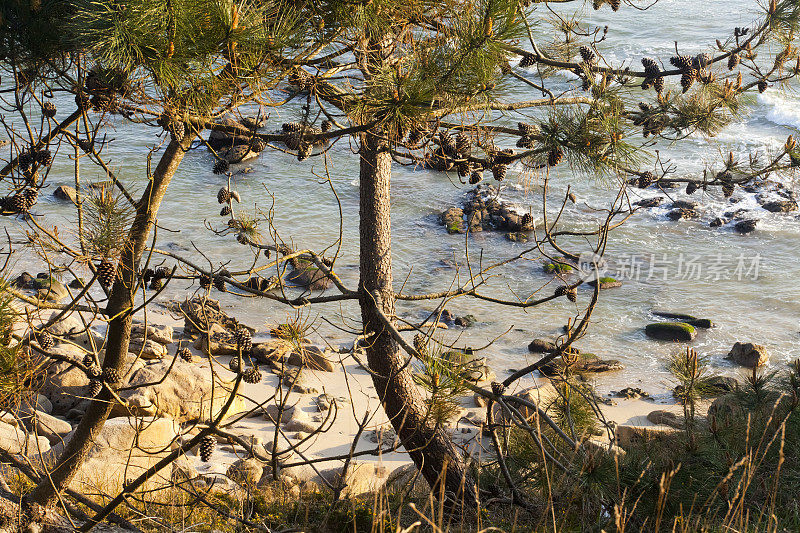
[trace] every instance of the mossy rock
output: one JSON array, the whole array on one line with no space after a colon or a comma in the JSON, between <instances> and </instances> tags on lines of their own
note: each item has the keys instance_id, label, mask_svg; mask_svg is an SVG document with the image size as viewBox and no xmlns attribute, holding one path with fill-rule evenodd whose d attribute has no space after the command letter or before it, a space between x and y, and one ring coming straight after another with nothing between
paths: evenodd
<instances>
[{"instance_id":1,"label":"mossy rock","mask_svg":"<svg viewBox=\"0 0 800 533\"><path fill-rule=\"evenodd\" d=\"M682 322L659 322L648 324L645 328L645 332L648 337L660 340L676 342L688 342L694 339L696 335L696 329L692 325Z\"/></svg>"},{"instance_id":2,"label":"mossy rock","mask_svg":"<svg viewBox=\"0 0 800 533\"><path fill-rule=\"evenodd\" d=\"M568 273L573 271L573 267L568 264L557 262L552 263L548 263L544 265L544 272L554 274L559 273Z\"/></svg>"},{"instance_id":3,"label":"mossy rock","mask_svg":"<svg viewBox=\"0 0 800 533\"><path fill-rule=\"evenodd\" d=\"M654 310L652 311L653 315L685 323L697 328L702 328L707 329L715 327L715 324L709 319L701 318L697 318L694 316L688 314Z\"/></svg>"},{"instance_id":4,"label":"mossy rock","mask_svg":"<svg viewBox=\"0 0 800 533\"><path fill-rule=\"evenodd\" d=\"M615 278L608 276L599 278L600 286L600 290L615 288L622 286L622 282ZM597 284L597 280L591 280L586 283L592 287L593 287Z\"/></svg>"}]
</instances>

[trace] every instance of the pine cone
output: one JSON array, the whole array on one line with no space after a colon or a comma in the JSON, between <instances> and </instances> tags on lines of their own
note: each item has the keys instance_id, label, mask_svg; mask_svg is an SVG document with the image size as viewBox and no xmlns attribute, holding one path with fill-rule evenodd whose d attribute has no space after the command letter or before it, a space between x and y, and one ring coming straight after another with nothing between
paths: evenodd
<instances>
[{"instance_id":1,"label":"pine cone","mask_svg":"<svg viewBox=\"0 0 800 533\"><path fill-rule=\"evenodd\" d=\"M54 346L54 342L52 337L46 330L42 330L37 332L35 336L38 343L40 347L44 350L51 350Z\"/></svg>"},{"instance_id":2,"label":"pine cone","mask_svg":"<svg viewBox=\"0 0 800 533\"><path fill-rule=\"evenodd\" d=\"M215 437L211 435L207 435L200 440L199 445L199 456L203 462L208 462L213 454L216 445L216 441Z\"/></svg>"},{"instance_id":3,"label":"pine cone","mask_svg":"<svg viewBox=\"0 0 800 533\"><path fill-rule=\"evenodd\" d=\"M693 59L689 56L681 55L683 56L677 56L670 58L670 63L675 67L685 73L686 72L693 68Z\"/></svg>"},{"instance_id":4,"label":"pine cone","mask_svg":"<svg viewBox=\"0 0 800 533\"><path fill-rule=\"evenodd\" d=\"M267 143L264 139L260 137L256 137L252 143L252 151L260 153L264 151L267 147Z\"/></svg>"},{"instance_id":5,"label":"pine cone","mask_svg":"<svg viewBox=\"0 0 800 533\"><path fill-rule=\"evenodd\" d=\"M332 129L333 125L332 121L325 119L327 120L323 120L320 126L323 133L326 133Z\"/></svg>"},{"instance_id":6,"label":"pine cone","mask_svg":"<svg viewBox=\"0 0 800 533\"><path fill-rule=\"evenodd\" d=\"M456 147L457 153L463 156L469 155L471 151L471 141L469 137L465 134L463 132L459 132L456 137Z\"/></svg>"},{"instance_id":7,"label":"pine cone","mask_svg":"<svg viewBox=\"0 0 800 533\"><path fill-rule=\"evenodd\" d=\"M217 175L227 173L230 169L230 164L227 160L223 159L218 159L214 165L213 169L213 173Z\"/></svg>"},{"instance_id":8,"label":"pine cone","mask_svg":"<svg viewBox=\"0 0 800 533\"><path fill-rule=\"evenodd\" d=\"M90 353L86 353L82 360L82 364L88 368L90 368L94 366L95 365L95 361L94 356Z\"/></svg>"},{"instance_id":9,"label":"pine cone","mask_svg":"<svg viewBox=\"0 0 800 533\"><path fill-rule=\"evenodd\" d=\"M188 363L192 363L193 356L191 350L187 347L183 347L185 348L181 348L178 352L178 356L184 361Z\"/></svg>"},{"instance_id":10,"label":"pine cone","mask_svg":"<svg viewBox=\"0 0 800 533\"><path fill-rule=\"evenodd\" d=\"M50 118L56 117L57 110L55 105L52 101L48 101L43 104L42 111L44 116Z\"/></svg>"},{"instance_id":11,"label":"pine cone","mask_svg":"<svg viewBox=\"0 0 800 533\"><path fill-rule=\"evenodd\" d=\"M231 371L238 374L240 370L239 361L238 357L234 356L230 361L228 366Z\"/></svg>"},{"instance_id":12,"label":"pine cone","mask_svg":"<svg viewBox=\"0 0 800 533\"><path fill-rule=\"evenodd\" d=\"M167 129L170 135L172 141L180 143L184 139L185 135L185 124L182 122L177 120L173 120L169 122Z\"/></svg>"},{"instance_id":13,"label":"pine cone","mask_svg":"<svg viewBox=\"0 0 800 533\"><path fill-rule=\"evenodd\" d=\"M92 398L96 397L100 393L102 389L102 382L95 379L91 379L88 384L86 393L87 397Z\"/></svg>"},{"instance_id":14,"label":"pine cone","mask_svg":"<svg viewBox=\"0 0 800 533\"><path fill-rule=\"evenodd\" d=\"M581 46L579 49L580 55L584 63L593 63L596 57L593 51L587 46Z\"/></svg>"},{"instance_id":15,"label":"pine cone","mask_svg":"<svg viewBox=\"0 0 800 533\"><path fill-rule=\"evenodd\" d=\"M427 343L425 338L421 333L416 333L413 339L413 345L415 349L421 356L426 357L428 354L428 350Z\"/></svg>"},{"instance_id":16,"label":"pine cone","mask_svg":"<svg viewBox=\"0 0 800 533\"><path fill-rule=\"evenodd\" d=\"M727 183L722 186L722 191L725 198L728 198L732 196L735 190L735 184L729 184Z\"/></svg>"},{"instance_id":17,"label":"pine cone","mask_svg":"<svg viewBox=\"0 0 800 533\"><path fill-rule=\"evenodd\" d=\"M661 76L654 78L653 82L653 86L657 93L660 94L663 92L664 84L664 78Z\"/></svg>"},{"instance_id":18,"label":"pine cone","mask_svg":"<svg viewBox=\"0 0 800 533\"><path fill-rule=\"evenodd\" d=\"M440 145L444 154L454 158L457 154L456 146L452 138L448 132L441 132L439 136Z\"/></svg>"},{"instance_id":19,"label":"pine cone","mask_svg":"<svg viewBox=\"0 0 800 533\"><path fill-rule=\"evenodd\" d=\"M567 286L561 285L562 286L558 286L554 292L554 296L559 297L564 296L568 293L569 289Z\"/></svg>"},{"instance_id":20,"label":"pine cone","mask_svg":"<svg viewBox=\"0 0 800 533\"><path fill-rule=\"evenodd\" d=\"M469 182L471 185L475 185L482 181L483 177L483 171L479 169L477 169L472 171L470 175Z\"/></svg>"},{"instance_id":21,"label":"pine cone","mask_svg":"<svg viewBox=\"0 0 800 533\"><path fill-rule=\"evenodd\" d=\"M205 290L209 290L212 284L212 280L210 276L205 274L201 274L199 281L200 287Z\"/></svg>"},{"instance_id":22,"label":"pine cone","mask_svg":"<svg viewBox=\"0 0 800 533\"><path fill-rule=\"evenodd\" d=\"M757 86L759 93L764 93L768 87L768 84L766 80L759 80L757 84Z\"/></svg>"},{"instance_id":23,"label":"pine cone","mask_svg":"<svg viewBox=\"0 0 800 533\"><path fill-rule=\"evenodd\" d=\"M249 354L252 348L252 337L250 331L246 328L241 326L236 329L235 336L237 345L242 351L244 355Z\"/></svg>"},{"instance_id":24,"label":"pine cone","mask_svg":"<svg viewBox=\"0 0 800 533\"><path fill-rule=\"evenodd\" d=\"M727 65L729 70L733 70L734 69L739 65L740 61L740 57L739 53L733 53L729 56Z\"/></svg>"},{"instance_id":25,"label":"pine cone","mask_svg":"<svg viewBox=\"0 0 800 533\"><path fill-rule=\"evenodd\" d=\"M568 300L574 303L577 301L577 292L576 288L569 288L567 292L566 291L566 296Z\"/></svg>"},{"instance_id":26,"label":"pine cone","mask_svg":"<svg viewBox=\"0 0 800 533\"><path fill-rule=\"evenodd\" d=\"M681 76L680 83L682 87L682 92L685 93L689 90L693 83L696 77L696 71L692 72L685 73Z\"/></svg>"},{"instance_id":27,"label":"pine cone","mask_svg":"<svg viewBox=\"0 0 800 533\"><path fill-rule=\"evenodd\" d=\"M150 286L150 290L155 291L160 291L163 287L163 283L162 278L155 278L151 281Z\"/></svg>"},{"instance_id":28,"label":"pine cone","mask_svg":"<svg viewBox=\"0 0 800 533\"><path fill-rule=\"evenodd\" d=\"M48 167L52 165L54 159L51 151L47 149L37 151L35 155L35 159L38 164L42 166Z\"/></svg>"},{"instance_id":29,"label":"pine cone","mask_svg":"<svg viewBox=\"0 0 800 533\"><path fill-rule=\"evenodd\" d=\"M219 204L225 204L231 201L231 194L229 189L225 188L221 188L217 194L217 199Z\"/></svg>"},{"instance_id":30,"label":"pine cone","mask_svg":"<svg viewBox=\"0 0 800 533\"><path fill-rule=\"evenodd\" d=\"M697 184L693 182L688 182L685 191L687 195L691 195L699 189L697 188L699 188Z\"/></svg>"},{"instance_id":31,"label":"pine cone","mask_svg":"<svg viewBox=\"0 0 800 533\"><path fill-rule=\"evenodd\" d=\"M93 152L94 148L94 144L91 140L85 139L78 139L77 143L80 149L85 153L89 153Z\"/></svg>"},{"instance_id":32,"label":"pine cone","mask_svg":"<svg viewBox=\"0 0 800 533\"><path fill-rule=\"evenodd\" d=\"M464 159L457 164L457 172L460 177L466 177L470 172L470 163Z\"/></svg>"},{"instance_id":33,"label":"pine cone","mask_svg":"<svg viewBox=\"0 0 800 533\"><path fill-rule=\"evenodd\" d=\"M523 55L520 61L519 66L525 68L532 66L536 63L536 58L534 54L527 53Z\"/></svg>"},{"instance_id":34,"label":"pine cone","mask_svg":"<svg viewBox=\"0 0 800 533\"><path fill-rule=\"evenodd\" d=\"M642 58L641 62L645 70L645 74L649 77L653 77L660 72L660 68L658 64L654 59L647 57Z\"/></svg>"},{"instance_id":35,"label":"pine cone","mask_svg":"<svg viewBox=\"0 0 800 533\"><path fill-rule=\"evenodd\" d=\"M282 131L285 133L298 132L302 131L303 127L302 123L296 122L290 122L282 124Z\"/></svg>"},{"instance_id":36,"label":"pine cone","mask_svg":"<svg viewBox=\"0 0 800 533\"><path fill-rule=\"evenodd\" d=\"M28 212L28 204L23 194L17 193L12 196L8 202L10 210L15 212L24 214Z\"/></svg>"},{"instance_id":37,"label":"pine cone","mask_svg":"<svg viewBox=\"0 0 800 533\"><path fill-rule=\"evenodd\" d=\"M313 151L313 147L311 143L306 142L302 142L298 150L297 159L302 162L310 157Z\"/></svg>"},{"instance_id":38,"label":"pine cone","mask_svg":"<svg viewBox=\"0 0 800 533\"><path fill-rule=\"evenodd\" d=\"M255 384L260 382L263 374L259 370L257 366L253 366L242 374L242 378L245 383L251 384Z\"/></svg>"},{"instance_id":39,"label":"pine cone","mask_svg":"<svg viewBox=\"0 0 800 533\"><path fill-rule=\"evenodd\" d=\"M521 219L521 223L522 227L529 227L533 225L533 218L531 214L529 213L524 213Z\"/></svg>"},{"instance_id":40,"label":"pine cone","mask_svg":"<svg viewBox=\"0 0 800 533\"><path fill-rule=\"evenodd\" d=\"M503 164L494 164L491 169L494 179L499 182L504 180L506 176L507 172L507 165Z\"/></svg>"},{"instance_id":41,"label":"pine cone","mask_svg":"<svg viewBox=\"0 0 800 533\"><path fill-rule=\"evenodd\" d=\"M220 291L225 291L225 283L221 276L230 277L230 272L225 269L221 269L218 273L214 278L213 282L215 287Z\"/></svg>"},{"instance_id":42,"label":"pine cone","mask_svg":"<svg viewBox=\"0 0 800 533\"><path fill-rule=\"evenodd\" d=\"M121 379L118 371L112 368L104 368L102 374L102 381L111 384L118 383Z\"/></svg>"},{"instance_id":43,"label":"pine cone","mask_svg":"<svg viewBox=\"0 0 800 533\"><path fill-rule=\"evenodd\" d=\"M549 151L548 154L548 160L547 164L552 167L556 166L562 162L564 158L563 152L561 148L556 148Z\"/></svg>"},{"instance_id":44,"label":"pine cone","mask_svg":"<svg viewBox=\"0 0 800 533\"><path fill-rule=\"evenodd\" d=\"M115 265L106 259L104 259L96 266L98 282L105 288L110 288L112 285L116 276L116 269Z\"/></svg>"},{"instance_id":45,"label":"pine cone","mask_svg":"<svg viewBox=\"0 0 800 533\"><path fill-rule=\"evenodd\" d=\"M638 180L638 187L643 189L647 187L656 181L656 177L653 173L649 171L644 171L640 176Z\"/></svg>"},{"instance_id":46,"label":"pine cone","mask_svg":"<svg viewBox=\"0 0 800 533\"><path fill-rule=\"evenodd\" d=\"M618 11L621 5L621 0L608 0L608 2L614 12Z\"/></svg>"}]
</instances>

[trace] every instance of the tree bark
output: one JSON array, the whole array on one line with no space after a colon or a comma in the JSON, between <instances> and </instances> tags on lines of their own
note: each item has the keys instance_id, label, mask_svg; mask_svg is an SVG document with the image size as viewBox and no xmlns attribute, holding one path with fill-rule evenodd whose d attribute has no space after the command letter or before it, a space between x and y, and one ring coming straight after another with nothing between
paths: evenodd
<instances>
[{"instance_id":1,"label":"tree bark","mask_svg":"<svg viewBox=\"0 0 800 533\"><path fill-rule=\"evenodd\" d=\"M103 366L121 372L125 357L129 348L135 296L133 290L137 280L136 272L161 203L171 180L192 141L192 136L186 135L180 143L171 141L162 155L151 180L138 203L135 216L119 261L116 280L110 293L106 310L107 316L112 317L108 325L106 343L106 353ZM45 476L28 496L29 502L47 506L55 502L56 498L69 484L84 461L95 440L99 435L112 409L113 401L109 391L105 387L90 403L81 421L49 476Z\"/></svg>"},{"instance_id":2,"label":"tree bark","mask_svg":"<svg viewBox=\"0 0 800 533\"><path fill-rule=\"evenodd\" d=\"M360 136L360 269L359 299L364 329L367 339L367 360L373 375L373 383L387 415L406 449L437 497L442 489L454 500L472 506L478 501L475 486L453 443L441 428L437 428L429 416L423 399L413 380L411 370L397 344L375 310L377 305L388 318L394 319L395 304L392 277L390 206L391 156L387 146L375 135L365 133Z\"/></svg>"}]
</instances>

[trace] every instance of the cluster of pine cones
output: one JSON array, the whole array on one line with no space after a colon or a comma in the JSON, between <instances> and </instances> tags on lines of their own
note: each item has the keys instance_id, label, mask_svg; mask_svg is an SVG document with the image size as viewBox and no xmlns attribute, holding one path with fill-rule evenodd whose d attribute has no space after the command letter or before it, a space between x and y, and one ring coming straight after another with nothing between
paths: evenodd
<instances>
[{"instance_id":1,"label":"cluster of pine cones","mask_svg":"<svg viewBox=\"0 0 800 533\"><path fill-rule=\"evenodd\" d=\"M282 130L284 135L283 140L289 150L297 151L297 157L298 161L303 161L312 155L314 144L323 145L326 141L322 139L310 141L304 137L318 135L328 132L332 127L332 123L328 120L323 120L319 128L315 126L305 124L298 122L290 122L282 124Z\"/></svg>"},{"instance_id":2,"label":"cluster of pine cones","mask_svg":"<svg viewBox=\"0 0 800 533\"><path fill-rule=\"evenodd\" d=\"M613 11L618 11L621 5L621 0L593 0L593 10L599 10L601 6L607 3L610 5Z\"/></svg>"},{"instance_id":3,"label":"cluster of pine cones","mask_svg":"<svg viewBox=\"0 0 800 533\"><path fill-rule=\"evenodd\" d=\"M670 64L681 71L681 78L680 83L682 88L682 92L687 92L696 80L706 85L712 83L715 79L713 73L706 68L711 64L712 57L707 53L703 53L693 57L681 55L670 58Z\"/></svg>"},{"instance_id":4,"label":"cluster of pine cones","mask_svg":"<svg viewBox=\"0 0 800 533\"><path fill-rule=\"evenodd\" d=\"M0 208L3 212L7 212L23 214L27 214L32 206L36 204L38 199L38 191L33 188L27 188L8 197L0 198Z\"/></svg>"},{"instance_id":5,"label":"cluster of pine cones","mask_svg":"<svg viewBox=\"0 0 800 533\"><path fill-rule=\"evenodd\" d=\"M165 267L159 267L155 269L148 268L142 275L142 280L144 284L150 284L150 289L156 291L161 289L163 285L163 281L171 276L171 270Z\"/></svg>"}]
</instances>

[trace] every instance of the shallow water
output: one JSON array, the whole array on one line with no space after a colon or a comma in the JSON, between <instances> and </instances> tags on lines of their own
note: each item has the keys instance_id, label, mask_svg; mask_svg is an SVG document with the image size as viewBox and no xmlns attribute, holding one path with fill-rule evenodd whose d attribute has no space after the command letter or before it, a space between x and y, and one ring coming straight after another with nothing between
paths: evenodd
<instances>
[{"instance_id":1,"label":"shallow water","mask_svg":"<svg viewBox=\"0 0 800 533\"><path fill-rule=\"evenodd\" d=\"M684 346L647 339L642 331L654 308L711 318L718 327L701 331L691 345L709 357L714 369L731 374L738 372L723 359L735 340L768 345L774 368L800 356L800 293L797 254L800 223L793 214L772 214L760 208L752 195L738 189L732 200L755 210L760 222L757 232L742 237L728 228L710 229L708 222L732 206L717 190L691 198L702 202L704 213L702 220L671 222L660 209L642 211L612 233L608 248L612 273L625 281L623 287L602 292L588 335L576 345L605 358L617 358L627 367L622 371L596 377L598 386L603 392L633 384L651 393L664 395L671 386L665 367L668 357ZM327 170L318 156L301 163L286 154L266 152L261 158L234 167L253 171L233 176L247 208L274 209L274 224L282 239L298 248L334 245L339 233L339 207L330 189L334 188L341 203L343 243L337 271L350 288L357 285L358 202L357 159L346 141L333 146L327 169L331 185L320 178ZM463 283L464 235L448 235L437 222L437 214L450 205L459 205L467 189L452 176L395 165L393 178L392 219L396 285L406 293L448 289L457 275ZM624 6L619 12L586 10L586 22L609 26L608 59L638 61L644 54L667 62L677 39L684 53L712 50L714 40L753 20L752 2L663 0L646 13ZM221 229L216 193L224 178L211 173L212 157L202 149L188 154L171 186L159 215L159 245L206 265L195 245L211 260L232 270L249 266L252 256L231 237L215 236L203 225L207 222ZM455 315L474 314L480 323L471 329L450 328L444 337L461 345L481 346L512 328L484 351L498 375L536 360L527 350L528 341L538 337L554 338L579 308L563 299L524 311L504 308L473 299L460 299L446 305ZM674 146L660 146L662 157L669 157L684 172L702 173L703 164L720 159L718 154L779 147L800 123L798 97L773 89L752 99L748 114L711 140L694 136ZM612 181L574 174L564 165L551 174L550 205L562 198L569 183L580 200L565 213L580 218L576 225L587 227L591 214L583 202L605 208L617 192ZM145 179L144 148L158 142L153 129L125 125L112 134L117 139L108 152L113 168L138 191ZM537 260L520 262L500 270L487 293L526 296L550 279ZM243 321L265 330L294 312L269 300L237 298L211 291ZM359 316L355 305L329 305L302 311L334 345L351 341L353 337L326 325L322 318L344 327L352 327ZM517 254L526 246L508 241L501 233L471 235L468 246L474 267ZM515 170L500 193L541 218L541 179ZM74 211L45 194L34 212L47 215L39 221L59 225L64 233L75 218ZM72 184L71 163L61 156L53 168L50 185ZM399 304L401 316L419 321L436 307L434 302L420 305ZM273 130L299 113L299 106L273 111L265 129ZM198 288L176 280L165 293L178 298ZM532 98L521 84L509 87L510 98ZM26 227L19 220L3 219L2 224L16 234ZM13 270L34 269L32 256L20 257ZM634 260L642 264L638 277L619 270ZM82 171L86 180L104 178L86 163ZM590 289L580 288L578 304L589 302ZM635 190L644 197L664 193ZM687 197L677 190L668 192L677 199ZM568 4L558 11L567 14L575 7ZM741 260L744 270L739 277L735 271ZM795 191L797 183L782 177ZM692 260L695 270L687 270L686 262ZM758 264L757 275L746 269ZM519 117L510 116L506 118L513 125Z\"/></svg>"}]
</instances>

